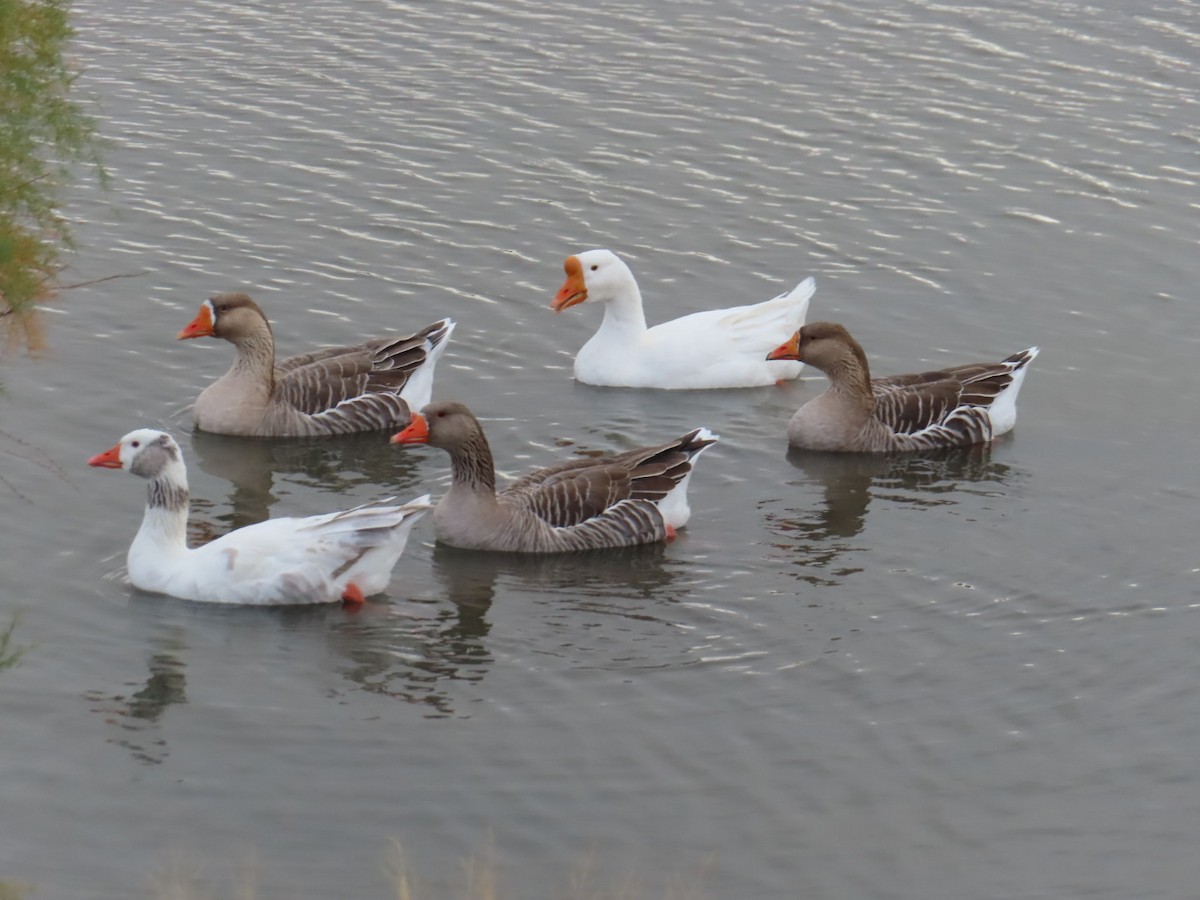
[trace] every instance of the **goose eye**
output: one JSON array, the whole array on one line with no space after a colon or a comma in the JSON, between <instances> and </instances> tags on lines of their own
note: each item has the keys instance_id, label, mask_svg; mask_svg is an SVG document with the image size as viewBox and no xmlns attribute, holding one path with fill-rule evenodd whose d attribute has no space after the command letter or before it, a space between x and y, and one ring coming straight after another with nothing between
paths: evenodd
<instances>
[{"instance_id":1,"label":"goose eye","mask_svg":"<svg viewBox=\"0 0 1200 900\"><path fill-rule=\"evenodd\" d=\"M598 264L594 264L590 267L592 271L597 271L599 267Z\"/></svg>"},{"instance_id":2,"label":"goose eye","mask_svg":"<svg viewBox=\"0 0 1200 900\"><path fill-rule=\"evenodd\" d=\"M136 449L140 446L140 442L135 440L131 442L131 447Z\"/></svg>"}]
</instances>

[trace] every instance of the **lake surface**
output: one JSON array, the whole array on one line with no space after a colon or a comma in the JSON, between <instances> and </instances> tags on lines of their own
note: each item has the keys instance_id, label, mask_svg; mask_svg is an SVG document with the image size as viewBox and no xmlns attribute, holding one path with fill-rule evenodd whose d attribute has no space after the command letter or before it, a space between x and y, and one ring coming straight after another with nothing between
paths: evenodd
<instances>
[{"instance_id":1,"label":"lake surface","mask_svg":"<svg viewBox=\"0 0 1200 900\"><path fill-rule=\"evenodd\" d=\"M221 898L249 880L261 898L388 898L392 841L401 841L426 897L462 896L462 860L490 853L502 898L592 897L571 878L627 896L831 900L1196 897L1200 816L1200 567L1196 545L1198 400L1189 378L1200 352L1200 6L1189 2L1013 2L990 7L919 2L407 3L355 0L267 3L82 0L76 4L78 97L93 99L109 146L110 191L82 182L69 198L79 247L68 282L126 276L65 292L48 318L48 353L4 358L0 623L20 611L16 640L35 646L0 682L0 875L56 900L156 897L154 882L196 874ZM554 560L495 558L434 547L430 521L419 524L389 590L361 611L218 609L140 594L124 581L124 554L142 516L143 484L84 464L134 426L165 426L179 437L190 467L196 540L269 515L301 515L446 488L449 465L440 450L391 447L380 434L324 442L254 443L191 433L188 404L231 360L227 344L173 339L208 295L241 288L267 308L282 355L454 317L460 325L436 375L435 397L466 400L481 417L506 475L583 450L639 447L705 424L723 437L691 480L692 524L672 545ZM786 420L824 381L742 391L662 393L576 386L570 360L599 322L598 309L548 310L568 254L599 245L618 251L638 275L652 323L694 310L766 299L810 274L818 280L809 318L845 322L882 374L1000 357L1038 343L1015 432L989 450L901 462L787 454Z\"/></svg>"}]
</instances>

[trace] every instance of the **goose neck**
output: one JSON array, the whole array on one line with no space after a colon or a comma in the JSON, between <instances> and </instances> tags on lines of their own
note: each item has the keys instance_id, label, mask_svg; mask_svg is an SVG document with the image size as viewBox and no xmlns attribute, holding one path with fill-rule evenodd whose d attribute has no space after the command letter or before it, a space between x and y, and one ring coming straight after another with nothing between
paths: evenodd
<instances>
[{"instance_id":1,"label":"goose neck","mask_svg":"<svg viewBox=\"0 0 1200 900\"><path fill-rule=\"evenodd\" d=\"M449 449L452 465L452 484L457 487L464 487L475 493L495 495L495 471L493 458L486 438L481 431Z\"/></svg>"},{"instance_id":2,"label":"goose neck","mask_svg":"<svg viewBox=\"0 0 1200 900\"><path fill-rule=\"evenodd\" d=\"M176 472L169 471L150 480L148 484L146 509L138 538L175 548L186 548L186 529L189 505L189 492L186 477Z\"/></svg>"},{"instance_id":3,"label":"goose neck","mask_svg":"<svg viewBox=\"0 0 1200 900\"><path fill-rule=\"evenodd\" d=\"M605 303L605 311L600 331L609 332L618 337L643 334L647 329L642 299L637 282L630 279L613 292Z\"/></svg>"},{"instance_id":4,"label":"goose neck","mask_svg":"<svg viewBox=\"0 0 1200 900\"><path fill-rule=\"evenodd\" d=\"M823 369L831 384L831 389L842 394L870 402L873 396L869 370L865 362L859 359L853 354L848 353Z\"/></svg>"},{"instance_id":5,"label":"goose neck","mask_svg":"<svg viewBox=\"0 0 1200 900\"><path fill-rule=\"evenodd\" d=\"M237 352L230 373L239 377L249 377L269 383L273 383L275 358L273 340L269 330L264 330L240 336L233 340Z\"/></svg>"}]
</instances>

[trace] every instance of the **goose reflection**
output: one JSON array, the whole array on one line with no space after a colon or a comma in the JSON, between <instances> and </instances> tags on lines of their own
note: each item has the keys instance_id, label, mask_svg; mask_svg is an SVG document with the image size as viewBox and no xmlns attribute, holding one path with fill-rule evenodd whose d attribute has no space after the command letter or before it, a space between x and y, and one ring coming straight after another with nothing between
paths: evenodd
<instances>
[{"instance_id":1,"label":"goose reflection","mask_svg":"<svg viewBox=\"0 0 1200 900\"><path fill-rule=\"evenodd\" d=\"M360 614L343 618L329 628L328 641L348 662L341 675L359 689L422 707L427 718L466 717L458 703L462 686L482 683L494 661L486 642L492 626L487 617L494 595L491 580L461 565L454 558L446 559L445 548L434 546L433 569L439 579L457 585L435 601L409 597L401 605L382 607L370 605ZM402 590L402 580L398 580L391 591Z\"/></svg>"},{"instance_id":2,"label":"goose reflection","mask_svg":"<svg viewBox=\"0 0 1200 900\"><path fill-rule=\"evenodd\" d=\"M91 709L105 716L107 722L120 732L113 742L129 751L136 760L148 764L160 764L169 754L167 743L158 733L159 721L170 706L187 703L185 666L181 655L184 645L182 631L171 629L157 639L147 661L148 675L140 682L131 682L130 686L139 685L133 692L108 695L101 692L89 692L84 696L95 705Z\"/></svg>"},{"instance_id":3,"label":"goose reflection","mask_svg":"<svg viewBox=\"0 0 1200 900\"><path fill-rule=\"evenodd\" d=\"M203 541L230 530L265 520L277 499L276 490L279 482L287 482L333 494L346 493L361 485L370 485L379 496L394 494L405 497L418 487L418 461L408 455L394 453L384 433L366 433L319 439L267 440L233 437L196 431L191 434L193 456L200 471L231 482L232 490L228 499L231 511L214 516L213 533L208 533L201 523L194 538ZM193 498L193 511L213 508L216 504Z\"/></svg>"},{"instance_id":4,"label":"goose reflection","mask_svg":"<svg viewBox=\"0 0 1200 900\"><path fill-rule=\"evenodd\" d=\"M655 544L574 554L544 555L481 553L439 547L435 554L435 571L444 593L458 602L485 601L505 610L519 609L521 634L529 638L526 653L553 655L557 665L627 671L692 665L722 639L708 632L700 639L693 627L697 605L705 602L696 595L696 585L709 579L671 545ZM676 540L687 541L686 533Z\"/></svg>"},{"instance_id":5,"label":"goose reflection","mask_svg":"<svg viewBox=\"0 0 1200 900\"><path fill-rule=\"evenodd\" d=\"M978 445L967 448L954 448L905 455L822 453L789 449L787 460L823 491L823 501L807 509L788 508L780 512L769 511L764 514L771 531L782 540L772 545L794 557L799 550L804 566L826 571L806 577L813 583L831 584L858 570L842 561L858 548L852 540L863 532L872 503L886 502L918 508L928 508L957 503L963 490L980 491L979 485L1007 482L1013 475L1011 466L991 460L991 445Z\"/></svg>"},{"instance_id":6,"label":"goose reflection","mask_svg":"<svg viewBox=\"0 0 1200 900\"><path fill-rule=\"evenodd\" d=\"M492 628L488 615L494 603L510 599L513 594L547 596L556 615L573 607L645 621L659 621L647 609L645 599L675 592L682 598L687 589L672 587L672 575L663 569L664 547L658 544L584 553L555 555L483 553L436 544L432 554L432 570L439 587L437 602L409 601L401 614L382 617L358 616L335 629L339 651L354 662L344 676L364 690L426 707L426 717L468 717L470 707L461 705L464 684L479 686L487 676L495 659L487 641ZM470 691L473 701L480 694Z\"/></svg>"},{"instance_id":7,"label":"goose reflection","mask_svg":"<svg viewBox=\"0 0 1200 900\"><path fill-rule=\"evenodd\" d=\"M479 684L485 679L494 660L485 640L492 628L487 616L492 600L491 593L483 585L470 585L457 595L434 602L410 601L385 616L366 614L349 619L330 630L330 641L351 662L342 675L360 689L424 707L424 715L429 718L467 717L457 704L463 684Z\"/></svg>"},{"instance_id":8,"label":"goose reflection","mask_svg":"<svg viewBox=\"0 0 1200 900\"><path fill-rule=\"evenodd\" d=\"M254 607L201 604L150 595L137 596L130 609L152 623L167 617L186 623L179 631L210 635L200 642L206 646L223 646L236 637L256 646L264 643L272 648L276 677L290 665L307 671L313 659L325 659L333 650L331 669L357 688L425 707L424 715L436 718L457 716L455 683L482 681L493 660L483 641L491 627L486 615L491 602L482 595L450 603L405 596L401 571L388 591L395 603L372 601L358 608L329 605ZM124 705L119 715L146 718L152 708L147 701L156 696L167 702L183 702L184 641L179 638L170 670L179 689L174 695L164 690L168 682L154 676L166 673L158 663L144 688L131 698L113 697ZM263 661L248 656L243 662L252 669ZM167 659L162 652L155 649L151 659ZM280 653L280 641L289 649Z\"/></svg>"},{"instance_id":9,"label":"goose reflection","mask_svg":"<svg viewBox=\"0 0 1200 900\"><path fill-rule=\"evenodd\" d=\"M606 608L615 614L642 620L653 620L645 600L682 599L688 595L688 587L676 583L676 573L668 563L668 545L659 543L576 553L551 554L481 553L437 544L433 553L434 572L446 595L455 602L490 602L500 593L542 594L554 599L559 608Z\"/></svg>"}]
</instances>

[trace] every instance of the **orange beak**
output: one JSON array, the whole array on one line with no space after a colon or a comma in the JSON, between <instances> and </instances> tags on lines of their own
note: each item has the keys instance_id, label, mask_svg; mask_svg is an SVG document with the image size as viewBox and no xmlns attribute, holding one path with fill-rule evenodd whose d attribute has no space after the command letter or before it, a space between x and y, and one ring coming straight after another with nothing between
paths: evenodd
<instances>
[{"instance_id":1,"label":"orange beak","mask_svg":"<svg viewBox=\"0 0 1200 900\"><path fill-rule=\"evenodd\" d=\"M769 353L766 358L768 360L800 360L799 351L800 332L798 330L790 339Z\"/></svg>"},{"instance_id":2,"label":"orange beak","mask_svg":"<svg viewBox=\"0 0 1200 900\"><path fill-rule=\"evenodd\" d=\"M177 340L189 339L214 336L212 311L209 303L204 303L193 320L177 334Z\"/></svg>"},{"instance_id":3,"label":"orange beak","mask_svg":"<svg viewBox=\"0 0 1200 900\"><path fill-rule=\"evenodd\" d=\"M554 311L558 312L585 301L588 295L582 267L576 256L569 256L564 263L564 267L567 277L552 303L551 307Z\"/></svg>"},{"instance_id":4,"label":"orange beak","mask_svg":"<svg viewBox=\"0 0 1200 900\"><path fill-rule=\"evenodd\" d=\"M427 420L420 413L413 413L409 425L404 429L390 438L390 443L401 444L413 444L428 443L430 434Z\"/></svg>"},{"instance_id":5,"label":"orange beak","mask_svg":"<svg viewBox=\"0 0 1200 900\"><path fill-rule=\"evenodd\" d=\"M91 457L88 461L89 466L119 469L124 468L120 459L120 444L118 444L104 452Z\"/></svg>"}]
</instances>

